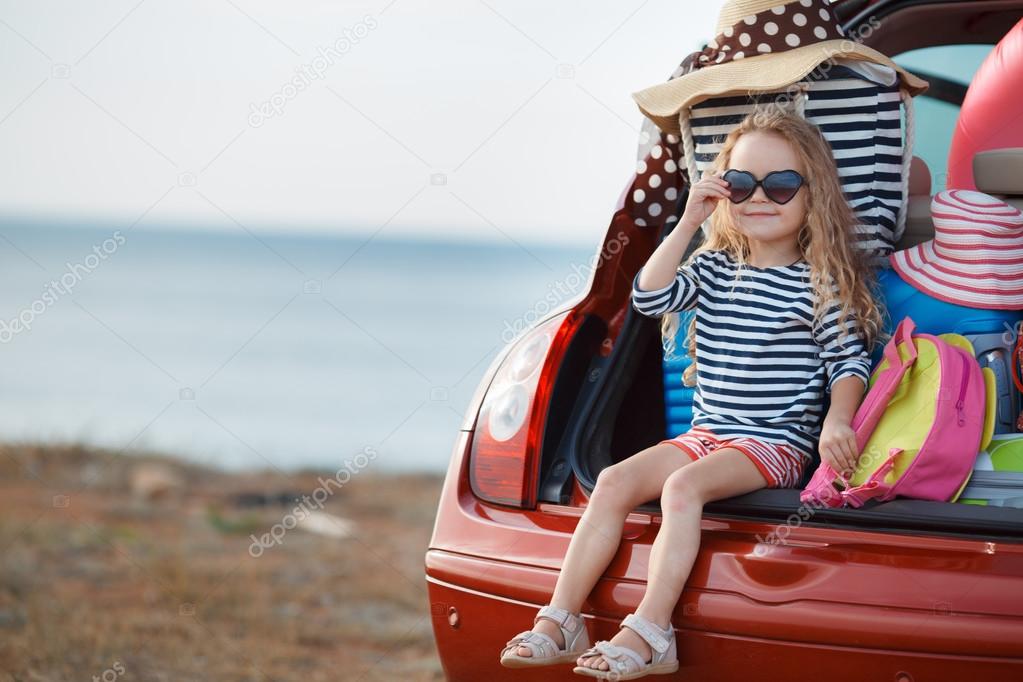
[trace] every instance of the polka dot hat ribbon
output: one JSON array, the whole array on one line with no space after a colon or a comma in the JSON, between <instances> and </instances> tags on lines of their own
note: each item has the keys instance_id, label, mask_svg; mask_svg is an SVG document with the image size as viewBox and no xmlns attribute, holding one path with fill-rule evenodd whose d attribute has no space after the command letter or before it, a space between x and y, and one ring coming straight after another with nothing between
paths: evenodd
<instances>
[{"instance_id":1,"label":"polka dot hat ribbon","mask_svg":"<svg viewBox=\"0 0 1023 682\"><path fill-rule=\"evenodd\" d=\"M839 23L828 8L829 3L825 0L796 0L791 2L781 3L745 17L725 29L709 42L706 48L691 55L691 68L695 70L703 67L771 53L778 53L820 41L845 38Z\"/></svg>"}]
</instances>

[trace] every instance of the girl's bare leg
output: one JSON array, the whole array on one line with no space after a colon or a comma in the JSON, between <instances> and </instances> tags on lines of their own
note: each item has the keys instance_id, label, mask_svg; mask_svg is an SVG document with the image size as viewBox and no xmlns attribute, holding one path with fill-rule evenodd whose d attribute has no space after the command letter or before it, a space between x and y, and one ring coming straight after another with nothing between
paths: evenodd
<instances>
[{"instance_id":1,"label":"girl's bare leg","mask_svg":"<svg viewBox=\"0 0 1023 682\"><path fill-rule=\"evenodd\" d=\"M733 448L723 447L671 474L666 480L661 493L662 524L651 549L647 588L636 613L663 628L667 627L693 565L699 548L702 511L706 502L747 493L766 486L767 482L747 456ZM649 661L652 653L646 642L630 629L624 628L611 640L614 644L631 648ZM595 656L580 660L578 664L606 670L610 667L602 657Z\"/></svg>"},{"instance_id":2,"label":"girl's bare leg","mask_svg":"<svg viewBox=\"0 0 1023 682\"><path fill-rule=\"evenodd\" d=\"M587 506L572 536L550 604L575 613L579 612L583 602L607 567L619 546L626 516L637 506L658 497L667 478L682 467L693 463L688 454L672 444L658 444L645 449L633 456L601 471ZM558 625L543 618L532 629L551 636L560 647L565 645ZM530 649L519 646L518 655L526 657L531 655Z\"/></svg>"}]
</instances>

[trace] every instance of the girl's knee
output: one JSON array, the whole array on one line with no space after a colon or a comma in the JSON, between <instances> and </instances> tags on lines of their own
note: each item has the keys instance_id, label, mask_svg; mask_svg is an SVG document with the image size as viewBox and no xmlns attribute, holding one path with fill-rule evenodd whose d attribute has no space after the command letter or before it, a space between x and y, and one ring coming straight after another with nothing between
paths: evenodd
<instances>
[{"instance_id":1,"label":"girl's knee","mask_svg":"<svg viewBox=\"0 0 1023 682\"><path fill-rule=\"evenodd\" d=\"M590 498L590 505L596 505L606 508L629 510L632 506L632 478L623 462L604 468L598 475L595 486Z\"/></svg>"},{"instance_id":2,"label":"girl's knee","mask_svg":"<svg viewBox=\"0 0 1023 682\"><path fill-rule=\"evenodd\" d=\"M699 479L699 473L695 468L683 467L669 476L666 480L662 490L661 501L662 510L679 510L696 505L702 507L704 502L702 489Z\"/></svg>"}]
</instances>

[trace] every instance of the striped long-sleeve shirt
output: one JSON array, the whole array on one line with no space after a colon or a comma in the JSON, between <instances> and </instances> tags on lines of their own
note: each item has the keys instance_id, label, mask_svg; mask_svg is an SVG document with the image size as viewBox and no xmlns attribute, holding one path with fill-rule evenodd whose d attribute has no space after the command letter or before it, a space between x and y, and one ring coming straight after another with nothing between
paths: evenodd
<instances>
[{"instance_id":1,"label":"striped long-sleeve shirt","mask_svg":"<svg viewBox=\"0 0 1023 682\"><path fill-rule=\"evenodd\" d=\"M847 320L844 332L839 326L839 305L832 305L816 327L813 322L814 292L809 281L810 267L804 260L792 265L765 268L741 267L726 251L704 251L678 270L675 280L661 289L645 291L638 287L639 271L633 281L632 307L651 318L695 308L697 385L694 394L692 425L702 426L723 437L747 436L791 445L809 458L816 447L823 418L824 395L844 376L859 376L866 385L870 372L870 357L854 320Z\"/></svg>"}]
</instances>

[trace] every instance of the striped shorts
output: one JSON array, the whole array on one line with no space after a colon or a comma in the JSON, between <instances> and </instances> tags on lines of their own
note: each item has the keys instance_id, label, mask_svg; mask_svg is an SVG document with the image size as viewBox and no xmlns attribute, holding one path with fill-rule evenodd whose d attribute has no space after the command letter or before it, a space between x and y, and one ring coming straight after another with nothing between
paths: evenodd
<instances>
[{"instance_id":1,"label":"striped shorts","mask_svg":"<svg viewBox=\"0 0 1023 682\"><path fill-rule=\"evenodd\" d=\"M699 426L694 426L689 431L671 439L662 440L658 443L669 443L683 450L695 461L723 447L728 447L737 449L749 458L768 482L767 487L788 488L796 487L800 482L808 460L800 451L789 445L769 442L747 437L720 437L707 429Z\"/></svg>"}]
</instances>

